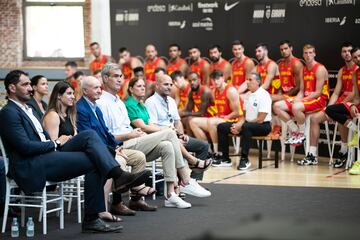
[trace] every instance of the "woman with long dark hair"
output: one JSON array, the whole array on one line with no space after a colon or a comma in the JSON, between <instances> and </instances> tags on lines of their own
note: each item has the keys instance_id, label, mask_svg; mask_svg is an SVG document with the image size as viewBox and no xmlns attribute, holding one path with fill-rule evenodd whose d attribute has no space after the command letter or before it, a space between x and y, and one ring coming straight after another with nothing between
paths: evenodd
<instances>
[{"instance_id":1,"label":"woman with long dark hair","mask_svg":"<svg viewBox=\"0 0 360 240\"><path fill-rule=\"evenodd\" d=\"M42 75L37 75L32 78L31 79L31 85L33 89L33 93L32 97L27 103L28 106L32 108L33 112L33 113L40 121L47 110L48 105L47 104L43 99L44 97L48 95L49 91L48 90L48 82L47 78Z\"/></svg>"}]
</instances>

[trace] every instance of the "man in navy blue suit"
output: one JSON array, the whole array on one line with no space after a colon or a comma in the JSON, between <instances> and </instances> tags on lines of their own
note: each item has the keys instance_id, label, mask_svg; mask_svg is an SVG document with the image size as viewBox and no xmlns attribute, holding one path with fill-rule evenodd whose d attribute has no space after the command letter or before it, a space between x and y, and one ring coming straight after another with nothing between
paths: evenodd
<instances>
[{"instance_id":1,"label":"man in navy blue suit","mask_svg":"<svg viewBox=\"0 0 360 240\"><path fill-rule=\"evenodd\" d=\"M96 106L96 102L100 97L102 92L101 88L101 84L99 80L92 76L87 76L82 79L81 84L83 95L77 103L77 130L80 132L91 129L97 132L103 143L107 145L109 150L114 155L119 154L118 150L116 150L122 143L116 139L109 131L105 124L101 110ZM133 210L148 211L156 211L156 206L148 205L145 201L141 199L141 195L147 195L154 191L152 188L142 185L132 190L140 189L137 194L132 194L129 204L129 208ZM126 164L130 166L133 174L145 169L146 162L145 158L145 154L137 150L127 149L120 150L126 154ZM113 195L113 201L110 210L110 212L116 215L128 215L129 211L126 206L121 202L121 195Z\"/></svg>"},{"instance_id":2,"label":"man in navy blue suit","mask_svg":"<svg viewBox=\"0 0 360 240\"><path fill-rule=\"evenodd\" d=\"M98 213L105 211L103 186L106 179L112 178L114 182L114 189L118 192L123 192L146 181L151 172L146 170L136 174L132 174L122 171L118 164L96 133L91 130L85 131L73 137L62 136L54 141L49 140L49 136L43 129L41 124L33 114L31 109L25 104L30 98L31 91L30 80L25 72L18 70L13 70L7 74L4 83L9 99L8 103L0 112L0 134L9 158L9 174L26 194L42 191L47 181L64 181L85 174L85 190L84 219L82 227L82 232L118 232L122 230L122 226L111 226L105 223L99 218Z\"/></svg>"}]
</instances>

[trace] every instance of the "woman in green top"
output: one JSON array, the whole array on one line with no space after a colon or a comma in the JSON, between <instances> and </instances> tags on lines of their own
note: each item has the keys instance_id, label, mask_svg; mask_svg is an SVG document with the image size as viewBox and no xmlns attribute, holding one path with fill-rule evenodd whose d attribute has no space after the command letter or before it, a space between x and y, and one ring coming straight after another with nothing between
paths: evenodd
<instances>
[{"instance_id":1,"label":"woman in green top","mask_svg":"<svg viewBox=\"0 0 360 240\"><path fill-rule=\"evenodd\" d=\"M163 130L157 124L151 123L149 114L143 102L146 96L145 91L145 83L143 79L136 79L134 78L129 81L128 90L128 97L125 103L128 113L131 124L134 128L139 128L143 131L147 133L151 133ZM179 142L181 150L183 156L188 162L190 168L197 171L202 171L207 170L211 166L212 160L201 160L190 154L180 142L184 140L179 135Z\"/></svg>"}]
</instances>

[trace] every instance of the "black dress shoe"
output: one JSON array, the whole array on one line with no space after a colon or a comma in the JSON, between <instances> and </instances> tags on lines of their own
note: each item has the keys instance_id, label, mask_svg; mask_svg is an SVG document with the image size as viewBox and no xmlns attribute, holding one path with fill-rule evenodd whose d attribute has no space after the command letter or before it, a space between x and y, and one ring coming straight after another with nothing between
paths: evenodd
<instances>
[{"instance_id":1,"label":"black dress shoe","mask_svg":"<svg viewBox=\"0 0 360 240\"><path fill-rule=\"evenodd\" d=\"M130 216L134 216L136 213L136 211L130 209L122 202L116 205L111 205L110 208L110 213L115 214L113 215Z\"/></svg>"},{"instance_id":2,"label":"black dress shoe","mask_svg":"<svg viewBox=\"0 0 360 240\"><path fill-rule=\"evenodd\" d=\"M153 206L146 203L145 201L140 199L141 200L136 201L132 200L129 201L129 208L136 211L155 211L157 210L157 206Z\"/></svg>"},{"instance_id":3,"label":"black dress shoe","mask_svg":"<svg viewBox=\"0 0 360 240\"><path fill-rule=\"evenodd\" d=\"M98 218L97 219L90 221L86 221L84 220L82 224L82 232L85 233L117 233L122 231L123 230L123 226L119 225L115 226L110 225L104 222L102 219Z\"/></svg>"},{"instance_id":4,"label":"black dress shoe","mask_svg":"<svg viewBox=\"0 0 360 240\"><path fill-rule=\"evenodd\" d=\"M128 191L128 189L134 187L134 186L138 186L146 182L146 181L151 175L151 171L149 170L144 170L144 171L134 174L129 173L124 171L121 176L114 180L114 186L115 192L122 193Z\"/></svg>"}]
</instances>

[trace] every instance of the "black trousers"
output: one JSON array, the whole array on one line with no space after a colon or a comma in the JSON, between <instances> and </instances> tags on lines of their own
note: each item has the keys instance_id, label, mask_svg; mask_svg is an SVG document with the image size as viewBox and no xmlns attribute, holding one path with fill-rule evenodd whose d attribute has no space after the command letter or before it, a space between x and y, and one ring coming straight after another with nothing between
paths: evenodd
<instances>
[{"instance_id":1,"label":"black trousers","mask_svg":"<svg viewBox=\"0 0 360 240\"><path fill-rule=\"evenodd\" d=\"M252 136L264 136L268 135L271 131L271 126L270 122L265 122L260 124L256 123L245 122L242 127L240 132L241 138L241 157L247 157L249 152L251 141ZM232 123L225 122L218 125L217 130L218 135L219 149L222 153L224 158L229 158L229 139L228 135L230 134L230 130Z\"/></svg>"},{"instance_id":2,"label":"black trousers","mask_svg":"<svg viewBox=\"0 0 360 240\"><path fill-rule=\"evenodd\" d=\"M60 148L59 151L56 151L41 155L38 157L38 161L42 161L46 174L46 180L51 181L62 181L74 178L85 174L84 193L84 209L85 213L90 215L105 211L104 192L103 188L109 172L111 170L119 165L98 136L96 132L92 130L88 130L80 132Z\"/></svg>"},{"instance_id":3,"label":"black trousers","mask_svg":"<svg viewBox=\"0 0 360 240\"><path fill-rule=\"evenodd\" d=\"M339 103L341 104L338 104L327 106L325 111L328 116L335 121L336 121L343 125L350 117L350 113L348 109L343 104Z\"/></svg>"}]
</instances>

